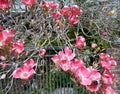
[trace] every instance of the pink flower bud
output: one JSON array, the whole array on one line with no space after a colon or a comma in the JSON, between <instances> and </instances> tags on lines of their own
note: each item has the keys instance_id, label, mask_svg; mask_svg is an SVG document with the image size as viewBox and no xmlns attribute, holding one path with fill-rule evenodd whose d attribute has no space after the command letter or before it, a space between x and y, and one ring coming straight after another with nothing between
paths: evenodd
<instances>
[{"instance_id":1,"label":"pink flower bud","mask_svg":"<svg viewBox=\"0 0 120 94\"><path fill-rule=\"evenodd\" d=\"M46 54L46 50L44 49L40 49L39 52L40 55L43 56Z\"/></svg>"},{"instance_id":2,"label":"pink flower bud","mask_svg":"<svg viewBox=\"0 0 120 94\"><path fill-rule=\"evenodd\" d=\"M93 49L97 47L97 44L93 43L92 42L91 46Z\"/></svg>"}]
</instances>

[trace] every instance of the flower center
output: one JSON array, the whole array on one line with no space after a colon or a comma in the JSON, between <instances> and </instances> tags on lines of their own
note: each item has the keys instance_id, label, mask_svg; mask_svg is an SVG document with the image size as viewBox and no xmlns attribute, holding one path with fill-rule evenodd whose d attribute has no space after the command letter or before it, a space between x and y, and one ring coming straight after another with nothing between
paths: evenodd
<instances>
[{"instance_id":1,"label":"flower center","mask_svg":"<svg viewBox=\"0 0 120 94\"><path fill-rule=\"evenodd\" d=\"M24 74L21 76L26 77L28 76L28 73L22 73Z\"/></svg>"}]
</instances>

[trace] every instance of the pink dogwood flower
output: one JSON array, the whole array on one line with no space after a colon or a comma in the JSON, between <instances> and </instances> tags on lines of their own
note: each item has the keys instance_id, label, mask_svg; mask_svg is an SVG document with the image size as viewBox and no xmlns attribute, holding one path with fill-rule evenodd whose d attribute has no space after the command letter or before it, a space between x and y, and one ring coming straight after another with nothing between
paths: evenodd
<instances>
[{"instance_id":1,"label":"pink dogwood flower","mask_svg":"<svg viewBox=\"0 0 120 94\"><path fill-rule=\"evenodd\" d=\"M76 54L72 53L72 51L67 47L65 47L64 50L64 52L60 51L58 54L60 59L60 67L65 71L66 71L70 70L70 66L71 62L70 61L74 59L75 55Z\"/></svg>"},{"instance_id":2,"label":"pink dogwood flower","mask_svg":"<svg viewBox=\"0 0 120 94\"><path fill-rule=\"evenodd\" d=\"M101 75L95 68L89 67L90 68L86 68L90 71L90 75L89 78L90 79L94 82L95 81L97 81L101 80Z\"/></svg>"},{"instance_id":3,"label":"pink dogwood flower","mask_svg":"<svg viewBox=\"0 0 120 94\"><path fill-rule=\"evenodd\" d=\"M50 11L51 9L49 2L45 1L42 1L41 4L42 10L46 12Z\"/></svg>"},{"instance_id":4,"label":"pink dogwood flower","mask_svg":"<svg viewBox=\"0 0 120 94\"><path fill-rule=\"evenodd\" d=\"M102 75L102 81L104 84L108 84L108 85L112 84L114 79L114 75L108 70L105 70Z\"/></svg>"},{"instance_id":5,"label":"pink dogwood flower","mask_svg":"<svg viewBox=\"0 0 120 94\"><path fill-rule=\"evenodd\" d=\"M68 16L70 12L70 7L66 6L64 6L60 11L61 14L65 16Z\"/></svg>"},{"instance_id":6,"label":"pink dogwood flower","mask_svg":"<svg viewBox=\"0 0 120 94\"><path fill-rule=\"evenodd\" d=\"M80 83L81 84L87 86L85 85L89 85L93 82L92 81L90 78L89 80L90 72L86 67L79 67L76 71L74 75Z\"/></svg>"},{"instance_id":7,"label":"pink dogwood flower","mask_svg":"<svg viewBox=\"0 0 120 94\"><path fill-rule=\"evenodd\" d=\"M71 53L73 52L68 48L70 47L65 47L64 50L64 52L60 51L58 54L59 55L61 60L65 60L70 61L73 59L74 59L75 55L75 53Z\"/></svg>"},{"instance_id":8,"label":"pink dogwood flower","mask_svg":"<svg viewBox=\"0 0 120 94\"><path fill-rule=\"evenodd\" d=\"M22 40L18 40L18 41L13 43L12 46L12 51L15 51L15 53L19 54L23 52L24 48L24 41Z\"/></svg>"},{"instance_id":9,"label":"pink dogwood flower","mask_svg":"<svg viewBox=\"0 0 120 94\"><path fill-rule=\"evenodd\" d=\"M94 83L93 81L90 85L86 85L86 89L91 92L97 92L100 88L101 85L96 81Z\"/></svg>"},{"instance_id":10,"label":"pink dogwood flower","mask_svg":"<svg viewBox=\"0 0 120 94\"><path fill-rule=\"evenodd\" d=\"M44 49L40 49L39 52L40 55L43 56L46 54L46 50Z\"/></svg>"},{"instance_id":11,"label":"pink dogwood flower","mask_svg":"<svg viewBox=\"0 0 120 94\"><path fill-rule=\"evenodd\" d=\"M100 61L101 66L106 69L110 69L111 67L111 63L110 62L103 60L105 61Z\"/></svg>"},{"instance_id":12,"label":"pink dogwood flower","mask_svg":"<svg viewBox=\"0 0 120 94\"><path fill-rule=\"evenodd\" d=\"M55 9L59 7L59 4L53 1L42 1L41 4L42 8L47 11L52 10L50 9Z\"/></svg>"},{"instance_id":13,"label":"pink dogwood flower","mask_svg":"<svg viewBox=\"0 0 120 94\"><path fill-rule=\"evenodd\" d=\"M101 89L102 93L103 94L116 94L114 90L111 86L107 85L103 85Z\"/></svg>"},{"instance_id":14,"label":"pink dogwood flower","mask_svg":"<svg viewBox=\"0 0 120 94\"><path fill-rule=\"evenodd\" d=\"M29 66L24 65L21 67L16 69L12 74L13 78L18 78L24 80L29 80L35 73L34 69L33 69Z\"/></svg>"},{"instance_id":15,"label":"pink dogwood flower","mask_svg":"<svg viewBox=\"0 0 120 94\"><path fill-rule=\"evenodd\" d=\"M70 70L72 73L75 73L78 68L81 67L85 67L85 65L82 59L75 59L71 61Z\"/></svg>"},{"instance_id":16,"label":"pink dogwood flower","mask_svg":"<svg viewBox=\"0 0 120 94\"><path fill-rule=\"evenodd\" d=\"M37 65L33 59L30 59L26 61L23 65L28 66L32 68L33 68Z\"/></svg>"},{"instance_id":17,"label":"pink dogwood flower","mask_svg":"<svg viewBox=\"0 0 120 94\"><path fill-rule=\"evenodd\" d=\"M53 62L54 62L56 66L60 66L64 71L68 71L66 70L70 69L70 64L71 62L70 61L74 59L75 55L76 54L72 53L72 51L67 47L65 47L64 49L64 53L63 51L59 51L58 54L59 55L55 55L51 58Z\"/></svg>"},{"instance_id":18,"label":"pink dogwood flower","mask_svg":"<svg viewBox=\"0 0 120 94\"><path fill-rule=\"evenodd\" d=\"M100 84L98 83L101 79L101 75L95 68L91 67L88 67L90 68L86 68L90 71L90 74L88 78L91 79L91 84L90 85L86 85L86 89L92 92L95 92L99 90Z\"/></svg>"},{"instance_id":19,"label":"pink dogwood flower","mask_svg":"<svg viewBox=\"0 0 120 94\"><path fill-rule=\"evenodd\" d=\"M73 16L79 15L83 13L83 11L79 8L80 7L76 5L72 5L70 8L70 10Z\"/></svg>"},{"instance_id":20,"label":"pink dogwood flower","mask_svg":"<svg viewBox=\"0 0 120 94\"><path fill-rule=\"evenodd\" d=\"M78 36L76 40L75 46L81 49L82 48L85 46L86 46L86 41L84 37L82 36Z\"/></svg>"},{"instance_id":21,"label":"pink dogwood flower","mask_svg":"<svg viewBox=\"0 0 120 94\"><path fill-rule=\"evenodd\" d=\"M71 16L69 17L68 18L68 23L71 24L77 24L79 21L77 16Z\"/></svg>"},{"instance_id":22,"label":"pink dogwood flower","mask_svg":"<svg viewBox=\"0 0 120 94\"><path fill-rule=\"evenodd\" d=\"M36 2L36 0L22 0L23 4L26 6L33 6Z\"/></svg>"},{"instance_id":23,"label":"pink dogwood flower","mask_svg":"<svg viewBox=\"0 0 120 94\"><path fill-rule=\"evenodd\" d=\"M56 66L60 66L59 65L61 61L59 55L55 54L57 55L54 55L51 59L55 64Z\"/></svg>"},{"instance_id":24,"label":"pink dogwood flower","mask_svg":"<svg viewBox=\"0 0 120 94\"><path fill-rule=\"evenodd\" d=\"M0 9L3 10L9 9L11 6L10 0L0 0Z\"/></svg>"},{"instance_id":25,"label":"pink dogwood flower","mask_svg":"<svg viewBox=\"0 0 120 94\"><path fill-rule=\"evenodd\" d=\"M70 70L70 68L71 62L66 60L64 62L64 60L60 62L60 68L62 68L62 70L66 72L66 71Z\"/></svg>"},{"instance_id":26,"label":"pink dogwood flower","mask_svg":"<svg viewBox=\"0 0 120 94\"><path fill-rule=\"evenodd\" d=\"M110 57L109 60L109 64L110 62L111 66L116 66L117 64L113 57Z\"/></svg>"},{"instance_id":27,"label":"pink dogwood flower","mask_svg":"<svg viewBox=\"0 0 120 94\"><path fill-rule=\"evenodd\" d=\"M59 19L61 15L59 11L55 12L52 12L52 15L54 19Z\"/></svg>"},{"instance_id":28,"label":"pink dogwood flower","mask_svg":"<svg viewBox=\"0 0 120 94\"><path fill-rule=\"evenodd\" d=\"M110 69L112 67L110 66L114 66L117 65L115 59L114 61L113 57L110 57L110 55L104 53L100 53L99 55L100 59L100 63L102 67L106 69Z\"/></svg>"},{"instance_id":29,"label":"pink dogwood flower","mask_svg":"<svg viewBox=\"0 0 120 94\"><path fill-rule=\"evenodd\" d=\"M59 4L53 1L52 1L48 2L48 3L51 9L55 9L59 7Z\"/></svg>"},{"instance_id":30,"label":"pink dogwood flower","mask_svg":"<svg viewBox=\"0 0 120 94\"><path fill-rule=\"evenodd\" d=\"M17 30L11 30L5 29L7 30L2 30L4 31L0 32L0 47L4 46L5 45L10 43L13 38L15 34L15 31Z\"/></svg>"},{"instance_id":31,"label":"pink dogwood flower","mask_svg":"<svg viewBox=\"0 0 120 94\"><path fill-rule=\"evenodd\" d=\"M104 53L100 53L99 56L100 59L103 60L108 60L110 56L109 54Z\"/></svg>"}]
</instances>

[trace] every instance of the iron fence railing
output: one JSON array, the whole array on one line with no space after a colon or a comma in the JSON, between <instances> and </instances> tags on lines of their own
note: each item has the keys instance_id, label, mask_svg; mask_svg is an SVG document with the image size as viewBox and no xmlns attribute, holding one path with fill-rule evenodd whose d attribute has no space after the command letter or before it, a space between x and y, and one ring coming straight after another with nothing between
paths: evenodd
<instances>
[{"instance_id":1,"label":"iron fence railing","mask_svg":"<svg viewBox=\"0 0 120 94\"><path fill-rule=\"evenodd\" d=\"M52 57L54 53L55 55L55 51L50 47L48 47L47 49L46 47L47 53L47 54L44 60L40 58L39 57L39 61L38 59L39 64L38 68L35 70L38 72L35 72L40 74L33 75L35 76L31 79L27 81L22 80L18 79L11 79L10 75L8 73L7 75L4 79L0 79L0 94L93 94L88 92L87 92L83 86L78 86L71 80L72 78L68 73L64 73L62 70L55 72L54 71L54 64L51 60L51 55ZM54 48L56 51L61 50L61 47L56 47ZM36 58L35 56L34 59Z\"/></svg>"}]
</instances>

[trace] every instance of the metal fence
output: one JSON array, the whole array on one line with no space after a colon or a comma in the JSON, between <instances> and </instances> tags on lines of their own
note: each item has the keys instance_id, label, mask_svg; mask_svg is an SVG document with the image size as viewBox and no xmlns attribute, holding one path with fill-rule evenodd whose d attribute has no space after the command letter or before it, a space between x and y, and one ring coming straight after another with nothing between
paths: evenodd
<instances>
[{"instance_id":1,"label":"metal fence","mask_svg":"<svg viewBox=\"0 0 120 94\"><path fill-rule=\"evenodd\" d=\"M72 76L71 76L67 73L63 72L62 70L58 70L56 73L54 69L54 64L51 60L51 58L56 52L55 51L60 51L61 47L56 47L54 51L53 49L48 47L47 49L46 47L47 53L46 58L42 59L37 56L34 56L34 59L39 62L39 66L37 67L36 72L40 74L33 75L35 76L30 80L29 81L25 81L18 79L11 79L11 75L10 71L9 74L4 77L3 77L4 79L1 77L6 75L2 75L2 71L4 70L0 70L0 94L95 94L86 91L85 87L75 84L73 80L72 82ZM13 15L14 14L6 15L9 17L4 17L5 14L0 14L0 21L2 24L5 23L4 27L10 27L8 26L12 24L10 23L14 23L13 25L17 27L18 27L17 24L19 24L25 21L24 19L26 19L25 17L27 14L27 13L23 13L27 11L27 7L25 7L21 2L20 4L19 0L16 0L15 4L16 5L12 6L10 13L16 13ZM98 5L98 3L94 3L97 5L94 7L90 8L93 13L97 11ZM88 15L87 16L85 19L91 20L90 17L94 17L93 16L92 14L89 18ZM24 35L24 30L23 32L19 32L20 35L21 38L23 33ZM96 0L100 2L100 3L103 1L109 1L107 0ZM83 4L82 8L86 7L86 8L88 7L84 6L86 4ZM95 0L86 0L88 2L93 1ZM20 19L22 20L22 22L16 21ZM17 18L11 16L13 16L20 16ZM37 25L35 29L37 28L39 29ZM67 1L73 1L71 0L66 0ZM114 0L117 2L119 0ZM61 1L65 1L65 0L61 0ZM39 8L38 10L35 11L39 11ZM115 4L112 5L116 5L116 3ZM96 17L95 21L97 19ZM29 16L28 19L29 21ZM13 21L16 20L15 22ZM21 31L23 30L18 30ZM38 0L40 1L42 0ZM113 0L109 0L111 1ZM24 15L22 14L26 14ZM85 16L84 14L83 16ZM22 17L24 16L24 18ZM84 21L84 19L82 20ZM10 65L9 67L11 67ZM105 7L106 9L106 6ZM116 15L115 16L116 18ZM12 20L9 20L10 19Z\"/></svg>"},{"instance_id":2,"label":"metal fence","mask_svg":"<svg viewBox=\"0 0 120 94\"><path fill-rule=\"evenodd\" d=\"M19 79L14 79L8 78L11 76L9 75L8 75L4 78L6 79L0 79L0 94L93 94L88 92L87 92L83 86L80 86L76 85L71 79L73 78L67 73L65 73L61 70L60 70L56 72L54 70L54 64L51 60L51 56L56 53L50 48L52 47L48 47L47 50L47 54L45 58L46 59L40 59L39 57L38 63L39 61L39 66L36 71L38 71L36 72L40 74L38 76L36 73L32 79L28 81L24 81ZM61 47L56 47L56 51L60 50ZM34 59L36 58L35 56Z\"/></svg>"}]
</instances>

